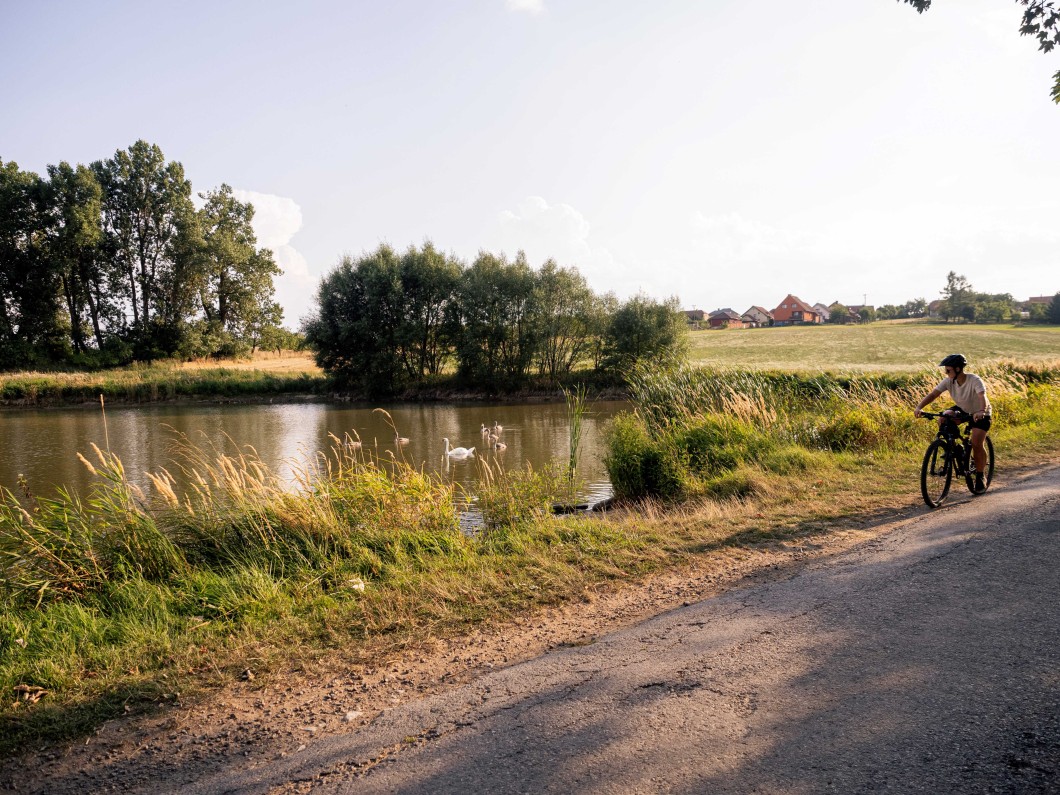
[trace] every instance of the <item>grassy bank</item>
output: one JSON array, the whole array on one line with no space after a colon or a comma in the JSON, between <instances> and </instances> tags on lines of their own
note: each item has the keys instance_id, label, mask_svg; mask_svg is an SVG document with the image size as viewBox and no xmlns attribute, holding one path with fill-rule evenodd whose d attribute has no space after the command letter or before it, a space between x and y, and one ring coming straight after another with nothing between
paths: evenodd
<instances>
[{"instance_id":1,"label":"grassy bank","mask_svg":"<svg viewBox=\"0 0 1060 795\"><path fill-rule=\"evenodd\" d=\"M854 326L795 326L754 329L704 330L690 332L689 359L693 364L763 369L854 371L897 371L913 373L936 364L945 354L956 351L964 352L972 362L972 370L982 365L1007 360L1026 362L1045 362L1060 358L1060 326L1034 326L947 324L920 321L886 321Z\"/></svg>"},{"instance_id":2,"label":"grassy bank","mask_svg":"<svg viewBox=\"0 0 1060 795\"><path fill-rule=\"evenodd\" d=\"M323 373L301 370L272 370L235 366L189 367L178 364L153 364L93 372L32 372L0 373L0 404L11 406L45 406L98 401L101 394L109 402L139 403L192 398L244 398L290 394L325 394L329 386Z\"/></svg>"},{"instance_id":3,"label":"grassy bank","mask_svg":"<svg viewBox=\"0 0 1060 795\"><path fill-rule=\"evenodd\" d=\"M98 489L84 501L60 493L43 499L5 494L0 502L0 566L4 590L0 622L0 753L10 753L33 742L78 736L127 711L184 698L252 671L261 682L312 659L369 660L539 606L581 598L587 589L672 566L767 540L824 531L834 519L869 516L918 501L919 456L934 430L911 416L912 400L934 382L935 372L865 377L807 374L687 370L643 375L633 381L638 410L615 426L610 455L612 478L626 492L658 495L607 515L552 516L548 507L566 488L565 478L550 471L491 476L478 499L484 526L474 535L461 531L454 508L465 498L449 485L393 461L368 461L347 439L307 461L294 485L284 481L251 454L224 456L187 446L181 459L195 487L178 495L167 472L156 473L149 494L127 484L120 461L97 450L86 461L98 475ZM1014 467L1060 453L1060 365L984 370L995 403L999 482Z\"/></svg>"}]
</instances>

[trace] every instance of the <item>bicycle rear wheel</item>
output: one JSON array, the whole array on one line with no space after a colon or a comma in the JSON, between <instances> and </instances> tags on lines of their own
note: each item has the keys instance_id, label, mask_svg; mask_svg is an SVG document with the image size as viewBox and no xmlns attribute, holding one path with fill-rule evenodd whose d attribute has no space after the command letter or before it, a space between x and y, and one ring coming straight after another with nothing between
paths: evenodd
<instances>
[{"instance_id":1,"label":"bicycle rear wheel","mask_svg":"<svg viewBox=\"0 0 1060 795\"><path fill-rule=\"evenodd\" d=\"M952 478L953 464L948 443L941 439L936 439L929 444L924 457L921 472L921 487L923 498L928 506L934 508L940 507L948 495Z\"/></svg>"},{"instance_id":2,"label":"bicycle rear wheel","mask_svg":"<svg viewBox=\"0 0 1060 795\"><path fill-rule=\"evenodd\" d=\"M984 483L985 489L981 492L976 492L974 486L974 477L971 473L973 460L970 455L969 464L967 468L966 481L969 491L973 494L981 494L986 492L989 488L993 476L995 461L995 457L993 445L989 435L983 440L987 455L987 465L984 474Z\"/></svg>"}]
</instances>

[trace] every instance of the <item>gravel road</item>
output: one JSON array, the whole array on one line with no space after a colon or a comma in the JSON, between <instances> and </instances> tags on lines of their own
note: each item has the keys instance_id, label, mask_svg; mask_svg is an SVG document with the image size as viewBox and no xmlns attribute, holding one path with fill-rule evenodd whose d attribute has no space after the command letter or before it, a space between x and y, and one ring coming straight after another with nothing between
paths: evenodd
<instances>
[{"instance_id":1,"label":"gravel road","mask_svg":"<svg viewBox=\"0 0 1060 795\"><path fill-rule=\"evenodd\" d=\"M322 739L303 751L260 767L215 774L179 791L190 794L231 792L422 793L578 793L1059 792L1060 781L1060 469L1054 468L981 497L902 521L891 532L836 556L793 565L781 576L682 607L583 646L564 648L479 678L463 686L389 710L368 725Z\"/></svg>"}]
</instances>

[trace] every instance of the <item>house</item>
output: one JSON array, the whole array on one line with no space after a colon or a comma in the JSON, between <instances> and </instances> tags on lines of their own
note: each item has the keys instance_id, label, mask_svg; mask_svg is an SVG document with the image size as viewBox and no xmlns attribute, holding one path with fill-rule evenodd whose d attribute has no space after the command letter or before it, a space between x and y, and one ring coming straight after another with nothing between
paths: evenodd
<instances>
[{"instance_id":1,"label":"house","mask_svg":"<svg viewBox=\"0 0 1060 795\"><path fill-rule=\"evenodd\" d=\"M686 316L686 320L692 329L699 329L706 317L705 310L693 309L691 310L683 310L683 314Z\"/></svg>"},{"instance_id":2,"label":"house","mask_svg":"<svg viewBox=\"0 0 1060 795\"><path fill-rule=\"evenodd\" d=\"M751 307L742 315L742 320L751 328L766 327L773 325L773 315L762 307L756 305Z\"/></svg>"},{"instance_id":3,"label":"house","mask_svg":"<svg viewBox=\"0 0 1060 795\"><path fill-rule=\"evenodd\" d=\"M830 313L829 308L822 303L819 302L813 305L813 309L817 311L821 316L822 322L827 322L830 318Z\"/></svg>"},{"instance_id":4,"label":"house","mask_svg":"<svg viewBox=\"0 0 1060 795\"><path fill-rule=\"evenodd\" d=\"M861 318L858 312L851 307L847 307L837 301L829 306L830 318L830 322L842 324L855 324L860 322Z\"/></svg>"},{"instance_id":5,"label":"house","mask_svg":"<svg viewBox=\"0 0 1060 795\"><path fill-rule=\"evenodd\" d=\"M1028 304L1041 304L1050 305L1054 297L1055 296L1033 296L1028 298L1026 302Z\"/></svg>"},{"instance_id":6,"label":"house","mask_svg":"<svg viewBox=\"0 0 1060 795\"><path fill-rule=\"evenodd\" d=\"M772 312L774 319L774 325L815 324L820 324L822 319L819 313L810 306L796 296L789 294L783 300Z\"/></svg>"},{"instance_id":7,"label":"house","mask_svg":"<svg viewBox=\"0 0 1060 795\"><path fill-rule=\"evenodd\" d=\"M929 318L936 319L941 318L941 311L944 301L940 299L931 301L927 306L927 315Z\"/></svg>"},{"instance_id":8,"label":"house","mask_svg":"<svg viewBox=\"0 0 1060 795\"><path fill-rule=\"evenodd\" d=\"M848 305L849 310L857 315L860 323L862 321L870 322L875 319L875 308L871 305Z\"/></svg>"},{"instance_id":9,"label":"house","mask_svg":"<svg viewBox=\"0 0 1060 795\"><path fill-rule=\"evenodd\" d=\"M747 324L740 315L730 308L723 308L710 313L709 318L709 324L711 329L732 328L746 328Z\"/></svg>"}]
</instances>

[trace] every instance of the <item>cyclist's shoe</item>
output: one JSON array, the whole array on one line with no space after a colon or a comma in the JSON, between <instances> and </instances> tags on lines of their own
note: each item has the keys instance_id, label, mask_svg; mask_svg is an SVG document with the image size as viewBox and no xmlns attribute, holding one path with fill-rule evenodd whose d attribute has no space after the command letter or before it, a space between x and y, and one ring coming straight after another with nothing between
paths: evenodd
<instances>
[{"instance_id":1,"label":"cyclist's shoe","mask_svg":"<svg viewBox=\"0 0 1060 795\"><path fill-rule=\"evenodd\" d=\"M986 487L983 476L983 473L977 472L975 474L975 484L974 488L976 493L980 494L986 491Z\"/></svg>"}]
</instances>

